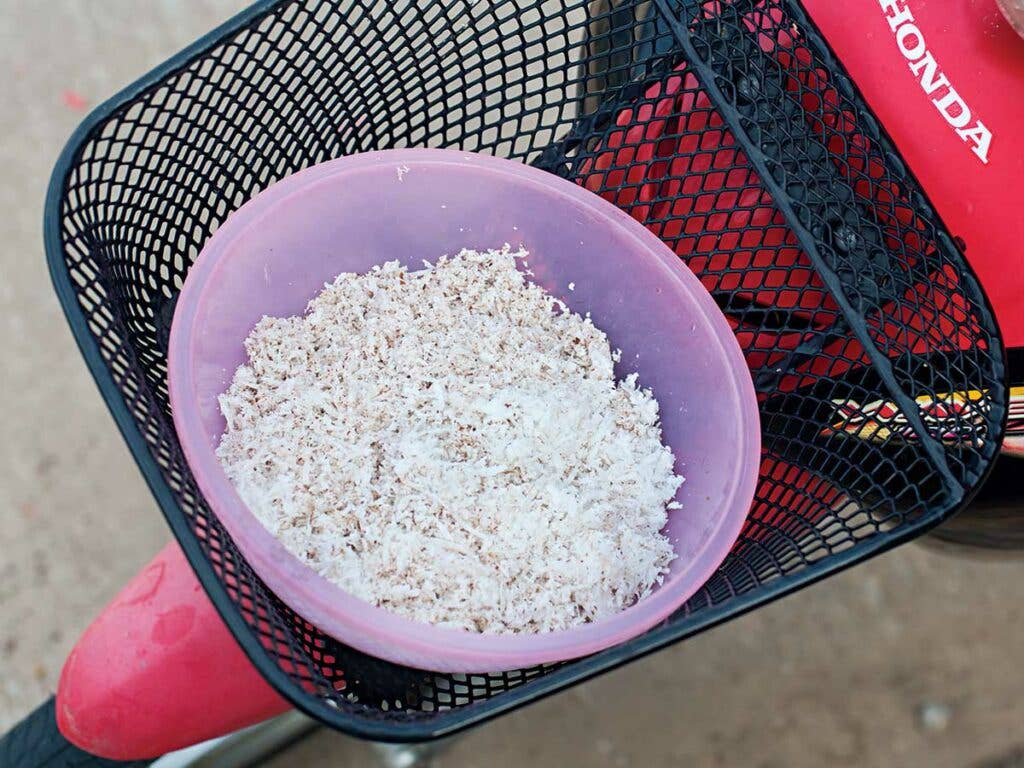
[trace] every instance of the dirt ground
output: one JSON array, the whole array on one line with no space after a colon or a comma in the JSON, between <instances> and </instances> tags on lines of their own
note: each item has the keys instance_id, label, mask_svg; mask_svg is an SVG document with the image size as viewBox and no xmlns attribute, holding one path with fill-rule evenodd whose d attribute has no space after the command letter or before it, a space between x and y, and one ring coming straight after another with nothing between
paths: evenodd
<instances>
[{"instance_id":1,"label":"dirt ground","mask_svg":"<svg viewBox=\"0 0 1024 768\"><path fill-rule=\"evenodd\" d=\"M470 733L454 744L442 763L451 766L749 766L756 768L819 766L933 766L937 768L1014 768L1024 764L1024 559L992 562L949 557L913 544L732 623ZM244 5L238 0L0 0L0 327L0 729L7 728L53 691L66 652L91 618L170 536L74 346L46 274L39 226L45 186L58 150L88 109ZM359 762L364 746L324 731L271 762L275 766L338 766Z\"/></svg>"}]
</instances>

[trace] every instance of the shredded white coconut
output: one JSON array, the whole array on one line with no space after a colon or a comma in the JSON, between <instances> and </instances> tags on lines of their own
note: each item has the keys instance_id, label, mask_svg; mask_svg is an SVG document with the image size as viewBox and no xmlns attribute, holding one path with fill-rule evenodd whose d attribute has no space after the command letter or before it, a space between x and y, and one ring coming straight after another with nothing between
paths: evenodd
<instances>
[{"instance_id":1,"label":"shredded white coconut","mask_svg":"<svg viewBox=\"0 0 1024 768\"><path fill-rule=\"evenodd\" d=\"M554 631L597 619L626 608L659 584L675 554L661 531L680 483L671 450L662 445L657 402L631 375L616 384L613 353L604 332L522 277L514 261L527 253L502 251L464 252L412 273L392 261L363 275L343 274L312 300L304 317L262 318L245 342L250 364L241 366L219 404L228 424L217 455L252 513L295 555L345 590L373 604L431 624L492 633Z\"/></svg>"}]
</instances>

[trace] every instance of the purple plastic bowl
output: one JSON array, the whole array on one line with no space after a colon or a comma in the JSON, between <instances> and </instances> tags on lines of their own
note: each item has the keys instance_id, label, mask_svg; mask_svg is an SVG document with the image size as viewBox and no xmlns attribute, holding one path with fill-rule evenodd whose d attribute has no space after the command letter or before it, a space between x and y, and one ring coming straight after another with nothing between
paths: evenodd
<instances>
[{"instance_id":1,"label":"purple plastic bowl","mask_svg":"<svg viewBox=\"0 0 1024 768\"><path fill-rule=\"evenodd\" d=\"M188 275L174 314L169 351L169 387L174 420L186 458L207 501L258 575L292 609L326 633L366 653L408 666L448 672L503 671L587 655L634 637L665 619L699 589L727 554L738 535L752 501L759 462L759 415L750 375L726 320L700 282L658 238L613 205L572 183L515 162L456 151L416 149L362 154L321 164L277 182L229 217L207 244ZM665 442L675 451L678 472L686 477L665 529L678 555L661 587L620 614L569 630L537 634L494 635L434 627L370 605L325 580L284 549L243 504L214 454L226 425L216 402L246 357L242 343L260 317L301 315L310 299L340 272L362 272L394 258L413 269L464 247L499 247L505 243L527 247L534 280L578 313L588 313L623 353L617 376L636 372L660 403Z\"/></svg>"}]
</instances>

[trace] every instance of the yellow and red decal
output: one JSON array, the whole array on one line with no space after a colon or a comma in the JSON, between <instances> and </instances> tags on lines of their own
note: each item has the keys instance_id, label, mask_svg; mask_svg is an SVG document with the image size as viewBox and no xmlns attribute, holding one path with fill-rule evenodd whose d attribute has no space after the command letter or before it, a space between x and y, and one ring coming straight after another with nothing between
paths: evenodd
<instances>
[{"instance_id":1,"label":"yellow and red decal","mask_svg":"<svg viewBox=\"0 0 1024 768\"><path fill-rule=\"evenodd\" d=\"M1024 457L1024 386L1011 387L1008 419L1003 446L1003 453Z\"/></svg>"},{"instance_id":2,"label":"yellow and red decal","mask_svg":"<svg viewBox=\"0 0 1024 768\"><path fill-rule=\"evenodd\" d=\"M931 434L946 443L969 443L979 447L985 438L986 420L982 405L985 395L981 390L918 396L915 400L922 420ZM883 442L893 438L913 440L918 436L898 405L882 398L862 405L854 400L832 400L836 410L836 420L821 433L826 436L841 433L876 442ZM1011 387L1008 423L1003 446L1004 453L1024 455L1024 386Z\"/></svg>"}]
</instances>

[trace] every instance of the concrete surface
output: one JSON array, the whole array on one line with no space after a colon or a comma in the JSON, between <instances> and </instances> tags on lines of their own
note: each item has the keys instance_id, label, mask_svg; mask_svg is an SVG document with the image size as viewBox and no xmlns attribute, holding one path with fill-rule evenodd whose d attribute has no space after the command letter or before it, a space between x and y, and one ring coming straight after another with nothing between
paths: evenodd
<instances>
[{"instance_id":1,"label":"concrete surface","mask_svg":"<svg viewBox=\"0 0 1024 768\"><path fill-rule=\"evenodd\" d=\"M1024 560L990 563L956 559L910 545L766 609L480 729L457 741L441 764L453 766L754 766L934 766L938 768L1013 768L1024 763ZM63 659L78 634L124 581L166 541L169 535L91 381L68 332L46 275L40 236L41 206L50 169L66 137L89 108L242 6L238 0L0 0L0 410L0 729L5 729L53 691ZM340 766L364 762L365 747L324 731L270 763L274 766Z\"/></svg>"}]
</instances>

